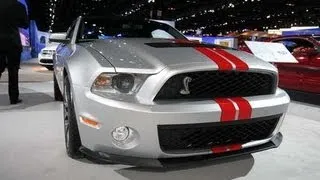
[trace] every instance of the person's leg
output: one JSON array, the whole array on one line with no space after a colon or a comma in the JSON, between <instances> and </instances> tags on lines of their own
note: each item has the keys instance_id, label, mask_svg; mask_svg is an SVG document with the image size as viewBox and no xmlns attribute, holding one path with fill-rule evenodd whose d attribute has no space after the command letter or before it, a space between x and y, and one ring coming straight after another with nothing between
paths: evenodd
<instances>
[{"instance_id":1,"label":"person's leg","mask_svg":"<svg viewBox=\"0 0 320 180\"><path fill-rule=\"evenodd\" d=\"M19 88L18 84L19 74L18 74L20 66L20 62L21 50L14 50L10 52L9 51L7 58L7 67L9 75L9 95L11 104L16 104L20 102L22 101L20 100L19 99Z\"/></svg>"},{"instance_id":2,"label":"person's leg","mask_svg":"<svg viewBox=\"0 0 320 180\"><path fill-rule=\"evenodd\" d=\"M5 53L1 52L0 53L0 80L3 72L4 72L7 65L6 61L6 57Z\"/></svg>"}]
</instances>

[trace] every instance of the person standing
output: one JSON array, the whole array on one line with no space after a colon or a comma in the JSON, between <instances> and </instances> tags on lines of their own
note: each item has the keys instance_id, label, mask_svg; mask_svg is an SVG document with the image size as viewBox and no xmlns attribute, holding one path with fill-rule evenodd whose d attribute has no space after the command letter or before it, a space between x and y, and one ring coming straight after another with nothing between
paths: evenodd
<instances>
[{"instance_id":1,"label":"person standing","mask_svg":"<svg viewBox=\"0 0 320 180\"><path fill-rule=\"evenodd\" d=\"M22 51L22 47L20 37L19 28L27 28L29 23L28 24L28 19L25 7L24 5L16 0L0 0L0 61L0 78L6 67L7 67L9 78L8 87L9 85L9 91L10 103L13 104L21 103L23 101L19 97L19 89L18 82L19 76L18 74L20 66L20 59Z\"/></svg>"}]
</instances>

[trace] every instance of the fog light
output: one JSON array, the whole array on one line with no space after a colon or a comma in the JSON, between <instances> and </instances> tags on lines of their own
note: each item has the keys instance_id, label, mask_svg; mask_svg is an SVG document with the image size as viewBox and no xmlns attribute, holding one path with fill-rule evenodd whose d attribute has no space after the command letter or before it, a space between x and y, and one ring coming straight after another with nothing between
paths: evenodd
<instances>
[{"instance_id":1,"label":"fog light","mask_svg":"<svg viewBox=\"0 0 320 180\"><path fill-rule=\"evenodd\" d=\"M129 136L130 131L128 127L119 127L115 129L112 132L112 137L117 141L122 142L120 141L125 141Z\"/></svg>"}]
</instances>

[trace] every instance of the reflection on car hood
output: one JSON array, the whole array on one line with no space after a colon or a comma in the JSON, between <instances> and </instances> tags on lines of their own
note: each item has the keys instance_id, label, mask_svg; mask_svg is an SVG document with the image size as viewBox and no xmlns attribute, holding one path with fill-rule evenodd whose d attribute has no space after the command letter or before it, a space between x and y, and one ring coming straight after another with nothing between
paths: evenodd
<instances>
[{"instance_id":1,"label":"reflection on car hood","mask_svg":"<svg viewBox=\"0 0 320 180\"><path fill-rule=\"evenodd\" d=\"M208 47L212 48L216 46L212 45L206 45L189 41L143 38L122 38L124 39L119 39L97 40L90 43L89 47L94 49L106 58L115 68L119 72L124 72L129 70L142 73L155 74L168 67L177 66L186 64L203 65L212 66L213 68L217 68L217 64L216 64L206 56L197 51L195 48L200 47ZM267 63L262 61L247 53L229 49L227 51L247 63L250 68L263 69L268 68L274 72L274 67Z\"/></svg>"}]
</instances>

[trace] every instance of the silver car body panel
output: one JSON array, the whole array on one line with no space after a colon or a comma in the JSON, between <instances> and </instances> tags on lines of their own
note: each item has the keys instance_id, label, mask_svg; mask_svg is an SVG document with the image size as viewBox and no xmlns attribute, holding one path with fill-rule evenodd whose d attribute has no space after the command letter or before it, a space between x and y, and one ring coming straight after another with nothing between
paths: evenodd
<instances>
[{"instance_id":1,"label":"silver car body panel","mask_svg":"<svg viewBox=\"0 0 320 180\"><path fill-rule=\"evenodd\" d=\"M159 144L157 129L157 125L186 124L220 122L221 110L218 104L214 101L176 102L171 104L151 105L146 105L135 103L121 102L100 97L91 93L89 88L74 86L76 100L75 101L77 115L87 117L95 120L102 124L101 128L97 130L89 127L83 124L79 124L79 128L83 145L88 148L97 151L107 152L111 154L120 154L126 156L153 158L178 157L211 153L210 150L191 153L168 154L162 151ZM290 100L287 94L282 90L278 89L275 95L251 97L246 98L251 105L252 109L252 118L269 116L279 114L283 114L278 126L272 135L275 135L279 130ZM133 128L138 134L138 138L130 148L118 147L112 138L111 133L114 128L120 126L127 126ZM248 143L243 147L250 147L264 142L268 142L272 137L271 135L269 138L261 141Z\"/></svg>"},{"instance_id":2,"label":"silver car body panel","mask_svg":"<svg viewBox=\"0 0 320 180\"><path fill-rule=\"evenodd\" d=\"M193 67L197 67L198 64L213 69L218 69L218 66L207 57L201 54L191 47L181 47L155 48L145 44L148 43L171 43L175 40L135 38L128 38L125 39L98 40L88 45L102 54L116 69L117 72L134 73L138 73L155 74L167 67L175 67L180 65ZM226 50L230 53L238 57L248 64L251 70L276 71L276 68L266 62L259 60L254 56L248 53L234 50Z\"/></svg>"}]
</instances>

